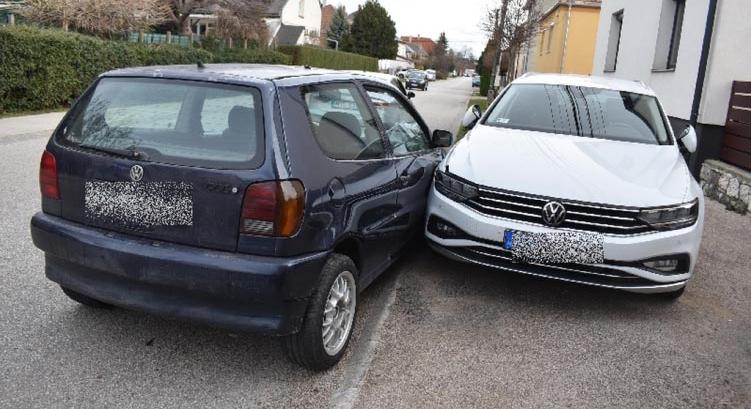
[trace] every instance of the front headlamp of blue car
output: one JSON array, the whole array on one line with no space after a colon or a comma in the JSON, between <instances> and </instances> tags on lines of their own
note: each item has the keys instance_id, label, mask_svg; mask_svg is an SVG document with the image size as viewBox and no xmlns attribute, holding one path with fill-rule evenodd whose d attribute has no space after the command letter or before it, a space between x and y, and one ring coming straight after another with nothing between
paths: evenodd
<instances>
[{"instance_id":1,"label":"front headlamp of blue car","mask_svg":"<svg viewBox=\"0 0 751 409\"><path fill-rule=\"evenodd\" d=\"M463 202L474 198L478 196L479 192L477 187L467 182L461 180L437 169L435 176L435 184L436 188L440 193L453 200Z\"/></svg>"},{"instance_id":2,"label":"front headlamp of blue car","mask_svg":"<svg viewBox=\"0 0 751 409\"><path fill-rule=\"evenodd\" d=\"M675 206L647 209L640 211L639 219L645 223L658 230L674 230L684 228L692 225L696 223L698 216L699 207L698 198L693 201Z\"/></svg>"}]
</instances>

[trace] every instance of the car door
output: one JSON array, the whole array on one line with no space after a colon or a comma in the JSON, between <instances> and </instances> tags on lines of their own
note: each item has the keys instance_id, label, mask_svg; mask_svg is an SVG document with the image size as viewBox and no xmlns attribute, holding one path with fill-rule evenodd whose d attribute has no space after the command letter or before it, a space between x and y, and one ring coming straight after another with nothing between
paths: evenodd
<instances>
[{"instance_id":1,"label":"car door","mask_svg":"<svg viewBox=\"0 0 751 409\"><path fill-rule=\"evenodd\" d=\"M331 214L337 228L335 234L339 240L354 236L361 242L362 272L366 277L360 277L367 281L369 276L379 271L389 263L394 240L392 225L397 209L398 182L394 163L389 156L381 131L361 89L353 82L335 82L303 85L300 93L312 134L297 128L290 137L298 138L296 157L291 161L295 173L303 175L306 180L316 180L314 185L324 187L324 196L327 200L325 213ZM312 213L324 214L323 209L313 209Z\"/></svg>"},{"instance_id":2,"label":"car door","mask_svg":"<svg viewBox=\"0 0 751 409\"><path fill-rule=\"evenodd\" d=\"M377 114L393 157L398 179L398 212L396 219L401 232L400 239L401 243L409 239L410 235L421 228L425 212L426 201L434 170L442 157L442 151L431 147L428 128L413 106L401 95L390 89L372 84L366 84L365 90Z\"/></svg>"}]
</instances>

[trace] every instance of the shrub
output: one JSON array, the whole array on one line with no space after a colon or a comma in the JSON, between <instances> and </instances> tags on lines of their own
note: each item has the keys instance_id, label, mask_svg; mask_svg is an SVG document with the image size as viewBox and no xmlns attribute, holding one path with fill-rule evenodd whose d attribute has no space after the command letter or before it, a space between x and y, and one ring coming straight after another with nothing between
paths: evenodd
<instances>
[{"instance_id":1,"label":"shrub","mask_svg":"<svg viewBox=\"0 0 751 409\"><path fill-rule=\"evenodd\" d=\"M33 28L25 26L0 28L0 112L52 109L69 104L82 93L91 82L102 72L122 67L152 65L183 64L212 61L212 54L203 50L169 45L144 45L102 40L94 37L54 30Z\"/></svg>"},{"instance_id":2,"label":"shrub","mask_svg":"<svg viewBox=\"0 0 751 409\"><path fill-rule=\"evenodd\" d=\"M491 79L491 75L488 73L482 73L480 79L480 95L483 96L487 96L490 86Z\"/></svg>"},{"instance_id":3,"label":"shrub","mask_svg":"<svg viewBox=\"0 0 751 409\"><path fill-rule=\"evenodd\" d=\"M277 64L289 64L290 60L289 56L285 54L267 49L250 49L234 48L232 49L224 49L215 51L213 62L218 63L254 63Z\"/></svg>"},{"instance_id":4,"label":"shrub","mask_svg":"<svg viewBox=\"0 0 751 409\"><path fill-rule=\"evenodd\" d=\"M378 59L362 55L338 51L307 46L280 46L279 51L290 56L290 62L294 65L306 65L314 67L323 68L349 70L378 71Z\"/></svg>"}]
</instances>

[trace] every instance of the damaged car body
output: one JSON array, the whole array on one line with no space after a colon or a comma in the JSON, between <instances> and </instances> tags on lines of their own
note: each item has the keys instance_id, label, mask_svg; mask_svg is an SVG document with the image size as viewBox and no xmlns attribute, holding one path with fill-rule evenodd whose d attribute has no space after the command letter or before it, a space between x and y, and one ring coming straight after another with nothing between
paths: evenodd
<instances>
[{"instance_id":1,"label":"damaged car body","mask_svg":"<svg viewBox=\"0 0 751 409\"><path fill-rule=\"evenodd\" d=\"M426 197L435 168L453 137L445 131L430 135L425 123L400 90L362 76L284 66L199 65L124 69L103 74L73 106L51 138L42 157L40 172L42 210L31 219L32 241L45 252L47 278L59 284L70 298L89 306L120 306L237 330L245 330L283 337L283 344L292 360L313 370L334 366L344 354L353 329L358 294L394 261L407 241L423 227Z\"/></svg>"}]
</instances>

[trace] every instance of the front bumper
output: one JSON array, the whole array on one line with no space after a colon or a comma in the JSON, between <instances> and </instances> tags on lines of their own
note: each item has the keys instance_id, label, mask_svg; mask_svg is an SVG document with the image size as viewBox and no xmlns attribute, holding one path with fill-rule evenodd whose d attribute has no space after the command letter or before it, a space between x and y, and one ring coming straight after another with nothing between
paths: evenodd
<instances>
[{"instance_id":1,"label":"front bumper","mask_svg":"<svg viewBox=\"0 0 751 409\"><path fill-rule=\"evenodd\" d=\"M444 219L467 234L459 239L442 238L431 232L426 224L426 235L432 248L438 252L452 259L498 269L565 281L643 293L655 293L675 291L683 287L692 275L699 249L702 231L703 207L700 207L699 221L691 227L678 230L627 236L621 235L604 235L605 263L596 265L549 265L518 263L513 262L511 253L502 248L503 235L506 230L534 232L553 232L557 230L538 225L486 215L444 196L432 188L430 194L426 221L433 217ZM685 270L679 273L664 273L642 267L643 260L681 254L688 255L690 259Z\"/></svg>"},{"instance_id":2,"label":"front bumper","mask_svg":"<svg viewBox=\"0 0 751 409\"><path fill-rule=\"evenodd\" d=\"M151 240L94 228L38 212L31 220L31 233L34 244L45 252L45 272L49 279L70 289L106 303L174 318L190 320L235 330L259 332L271 335L285 335L297 332L302 321L310 294L317 283L328 252L288 258L265 257L211 250Z\"/></svg>"}]
</instances>

